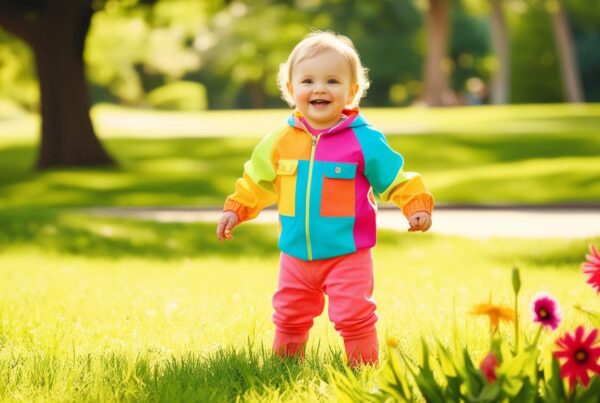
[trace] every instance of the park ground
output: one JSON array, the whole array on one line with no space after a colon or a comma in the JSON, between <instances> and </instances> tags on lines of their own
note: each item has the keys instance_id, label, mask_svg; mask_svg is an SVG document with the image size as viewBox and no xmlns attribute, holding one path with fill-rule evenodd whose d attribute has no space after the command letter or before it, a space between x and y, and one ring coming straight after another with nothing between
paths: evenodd
<instances>
[{"instance_id":1,"label":"park ground","mask_svg":"<svg viewBox=\"0 0 600 403\"><path fill-rule=\"evenodd\" d=\"M169 401L196 400L335 401L330 372L344 374L341 341L324 313L315 322L306 363L278 362L269 353L272 332L270 299L277 283L277 226L267 223L239 227L234 242L220 244L214 237L214 222L165 222L90 215L86 208L111 207L215 208L223 202L262 131L283 119L284 111L220 112L197 114L153 113L103 106L93 110L103 142L119 162L119 168L31 171L35 158L35 117L0 114L0 380L0 400L146 400ZM599 299L585 282L580 269L590 242L600 246L600 236L529 238L514 236L476 238L436 233L417 234L381 229L375 250L376 274L375 297L379 307L379 328L383 362L389 357L385 341L395 337L406 351L417 353L421 337L438 337L449 344L454 337L469 346L475 362L487 354L488 322L469 313L475 304L488 301L511 306L511 269L520 267L523 284L519 305L524 333L531 335L535 329L527 314L529 300L538 291L549 291L560 301L565 317L556 333L542 335L541 348L550 351L558 334L590 321L575 306L598 309ZM533 206L571 205L588 206L600 201L600 105L573 106L546 105L440 110L406 109L365 111L369 120L387 130L389 142L405 156L408 170L421 172L439 202L448 205L519 204ZM377 386L379 367L358 374L366 391ZM509 340L511 327L501 327L502 334Z\"/></svg>"}]
</instances>

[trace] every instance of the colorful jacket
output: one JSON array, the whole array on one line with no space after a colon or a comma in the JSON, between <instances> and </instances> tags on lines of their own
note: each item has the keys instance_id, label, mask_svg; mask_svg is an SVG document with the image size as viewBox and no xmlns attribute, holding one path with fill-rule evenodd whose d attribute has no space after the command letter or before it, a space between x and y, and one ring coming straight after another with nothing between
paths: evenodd
<instances>
[{"instance_id":1,"label":"colorful jacket","mask_svg":"<svg viewBox=\"0 0 600 403\"><path fill-rule=\"evenodd\" d=\"M278 206L280 225L279 247L284 253L305 260L324 259L351 253L361 249L373 247L376 241L376 204L373 194L373 190L382 201L392 201L399 206L406 218L419 211L431 212L434 204L433 197L427 191L419 174L403 172L403 157L390 148L383 134L368 124L356 108L342 112L347 118L323 134L313 136L304 125L299 112L295 112L288 120L287 125L269 132L255 148L249 161L245 163L243 177L237 181L235 193L229 196L225 202L224 211L235 211L241 223L257 216L262 209L276 202Z\"/></svg>"}]
</instances>

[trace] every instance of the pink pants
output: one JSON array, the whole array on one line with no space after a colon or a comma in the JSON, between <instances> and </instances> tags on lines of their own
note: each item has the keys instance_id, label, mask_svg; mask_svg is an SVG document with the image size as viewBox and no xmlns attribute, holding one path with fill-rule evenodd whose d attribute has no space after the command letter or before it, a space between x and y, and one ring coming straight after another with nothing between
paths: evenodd
<instances>
[{"instance_id":1,"label":"pink pants","mask_svg":"<svg viewBox=\"0 0 600 403\"><path fill-rule=\"evenodd\" d=\"M326 259L311 261L304 261L282 253L281 257L278 289L273 297L274 314L273 319L276 326L274 345L274 352L281 356L296 356L303 357L306 342L315 317L321 314L324 308L324 293L329 296L329 317L344 340L347 359L351 366L376 363L378 359L378 344L375 324L377 320L375 303L372 298L373 286L373 263L370 249L364 249L352 254Z\"/></svg>"}]
</instances>

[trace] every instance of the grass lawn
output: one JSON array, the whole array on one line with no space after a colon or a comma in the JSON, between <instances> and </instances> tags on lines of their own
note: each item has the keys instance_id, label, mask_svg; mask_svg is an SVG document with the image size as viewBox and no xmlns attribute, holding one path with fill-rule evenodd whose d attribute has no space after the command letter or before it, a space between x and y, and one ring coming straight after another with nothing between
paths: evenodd
<instances>
[{"instance_id":1,"label":"grass lawn","mask_svg":"<svg viewBox=\"0 0 600 403\"><path fill-rule=\"evenodd\" d=\"M273 330L270 301L277 279L276 227L253 225L238 228L234 243L219 244L213 238L214 226L205 224L171 224L103 219L90 220L83 215L48 211L0 213L0 400L146 400L167 401L190 400L232 401L239 395L245 400L332 401L334 397L328 371L342 371L342 342L324 314L318 319L312 332L307 363L280 362L269 353ZM572 305L599 309L599 299L585 282L579 268L590 241L600 243L600 238L578 241L497 239L481 241L421 234L381 232L375 252L376 272L375 298L378 304L380 340L383 360L387 355L385 339L391 335L415 355L421 334L450 343L454 316L463 340L471 346L476 362L488 351L488 320L468 314L473 305L493 299L495 303L512 305L510 274L514 264L521 268L523 287L520 303L521 323L530 338L535 333L526 308L533 293L544 290L559 298L565 317L559 331L572 330L576 324L589 322ZM366 389L374 386L378 373L378 368L364 371L360 376ZM542 347L548 349L558 334L543 336ZM503 325L502 331L510 339L512 327Z\"/></svg>"},{"instance_id":2,"label":"grass lawn","mask_svg":"<svg viewBox=\"0 0 600 403\"><path fill-rule=\"evenodd\" d=\"M147 112L98 105L93 114L104 144L119 163L118 169L55 170L42 173L31 172L35 157L35 117L0 117L0 199L4 208L28 205L37 207L95 205L158 205L219 206L234 184L259 137L285 119L288 111L224 111L196 113ZM390 144L405 156L406 170L420 172L439 203L505 203L548 204L568 202L592 203L600 201L600 104L579 106L565 105L539 105L437 109L371 109L365 111L366 117L387 132Z\"/></svg>"},{"instance_id":3,"label":"grass lawn","mask_svg":"<svg viewBox=\"0 0 600 403\"><path fill-rule=\"evenodd\" d=\"M34 171L36 117L0 114L0 400L51 401L112 400L191 401L281 401L335 401L330 374L344 371L341 339L323 314L313 329L306 362L280 361L269 353L273 334L271 298L276 286L278 266L277 227L251 224L238 228L234 243L217 243L214 224L172 224L87 217L70 208L84 206L219 206L230 192L259 137L287 116L287 111L238 111L195 113L144 112L99 105L92 112L103 142L119 163L118 168ZM375 109L364 111L369 119L388 134L390 144L405 156L408 171L420 171L439 203L597 203L600 199L600 106L535 105L525 106L438 109ZM404 348L417 356L420 336L451 342L454 322L477 363L489 351L488 320L468 314L473 305L493 299L495 303L512 305L510 274L514 265L520 266L523 285L520 302L521 325L531 339L535 331L526 311L532 294L544 290L557 297L565 313L559 333L590 322L573 305L599 310L599 300L578 269L590 242L600 245L600 239L568 240L495 239L484 241L427 234L381 232L375 252L376 286L382 359L387 357L385 338L396 337ZM367 390L376 386L379 367L360 372L360 381ZM543 334L541 348L550 350L557 334ZM502 326L501 331L510 340L512 327Z\"/></svg>"}]
</instances>

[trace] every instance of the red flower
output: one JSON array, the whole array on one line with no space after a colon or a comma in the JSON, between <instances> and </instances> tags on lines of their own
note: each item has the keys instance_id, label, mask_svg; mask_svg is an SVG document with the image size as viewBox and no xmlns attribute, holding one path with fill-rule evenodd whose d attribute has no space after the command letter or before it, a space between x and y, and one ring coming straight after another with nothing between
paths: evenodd
<instances>
[{"instance_id":1,"label":"red flower","mask_svg":"<svg viewBox=\"0 0 600 403\"><path fill-rule=\"evenodd\" d=\"M530 308L531 313L533 318L533 322L540 323L542 326L551 328L553 331L557 328L561 320L562 312L557 302L550 294L544 293L537 293L533 298Z\"/></svg>"},{"instance_id":2,"label":"red flower","mask_svg":"<svg viewBox=\"0 0 600 403\"><path fill-rule=\"evenodd\" d=\"M480 362L480 369L484 375L488 383L493 383L497 378L495 370L499 365L498 358L491 352L486 355L486 357Z\"/></svg>"},{"instance_id":3,"label":"red flower","mask_svg":"<svg viewBox=\"0 0 600 403\"><path fill-rule=\"evenodd\" d=\"M600 254L593 244L590 244L589 246L591 254L586 255L586 262L582 264L582 270L588 277L586 282L595 288L597 293L600 293Z\"/></svg>"},{"instance_id":4,"label":"red flower","mask_svg":"<svg viewBox=\"0 0 600 403\"><path fill-rule=\"evenodd\" d=\"M594 329L585 337L585 330L583 326L578 326L573 335L568 333L556 341L561 350L555 351L554 356L558 359L567 359L561 366L561 378L568 378L571 390L575 387L578 378L585 387L589 384L590 379L588 370L596 374L600 374L600 366L598 363L600 356L600 344L596 344L596 337L599 329Z\"/></svg>"}]
</instances>

